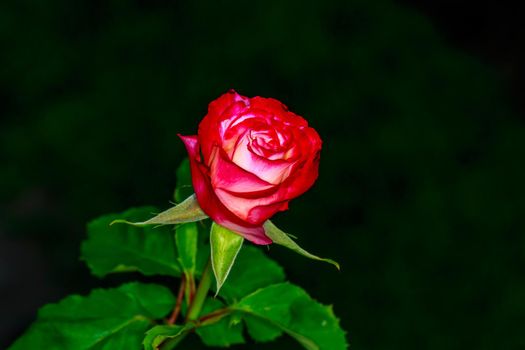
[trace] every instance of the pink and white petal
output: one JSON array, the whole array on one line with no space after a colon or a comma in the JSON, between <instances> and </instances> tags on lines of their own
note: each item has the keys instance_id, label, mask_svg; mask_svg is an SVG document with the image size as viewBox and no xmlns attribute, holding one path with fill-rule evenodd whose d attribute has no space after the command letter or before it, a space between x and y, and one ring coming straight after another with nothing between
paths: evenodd
<instances>
[{"instance_id":1,"label":"pink and white petal","mask_svg":"<svg viewBox=\"0 0 525 350\"><path fill-rule=\"evenodd\" d=\"M239 94L234 90L232 89L215 100L211 102L208 106L208 114L212 114L214 115L221 116L225 112L228 107L237 102L242 102L246 105L250 104L249 98L243 96Z\"/></svg>"},{"instance_id":2,"label":"pink and white petal","mask_svg":"<svg viewBox=\"0 0 525 350\"><path fill-rule=\"evenodd\" d=\"M270 218L278 212L288 210L288 200L271 204L267 205L263 205L252 208L249 212L247 217L247 221L252 223L263 224L266 220Z\"/></svg>"},{"instance_id":3,"label":"pink and white petal","mask_svg":"<svg viewBox=\"0 0 525 350\"><path fill-rule=\"evenodd\" d=\"M263 245L271 244L273 242L265 235L264 228L260 225L253 225L242 220L233 213L227 209L217 197L214 192L207 174L208 170L200 161L199 146L197 136L184 136L178 135L184 143L188 152L190 163L193 185L197 198L197 200L202 209L212 220L225 227L241 235L248 240L256 244Z\"/></svg>"},{"instance_id":4,"label":"pink and white petal","mask_svg":"<svg viewBox=\"0 0 525 350\"><path fill-rule=\"evenodd\" d=\"M244 115L235 119L235 118L228 120L223 121L224 125L228 124L228 128L223 131L221 141L222 147L226 152L231 160L236 148L241 139L253 130L256 130L267 126L259 120L255 119L255 116L251 115Z\"/></svg>"},{"instance_id":5,"label":"pink and white petal","mask_svg":"<svg viewBox=\"0 0 525 350\"><path fill-rule=\"evenodd\" d=\"M213 145L219 143L221 139L218 130L216 118L209 114L200 122L198 129L198 136L200 147L204 160L209 159L210 155Z\"/></svg>"},{"instance_id":6,"label":"pink and white petal","mask_svg":"<svg viewBox=\"0 0 525 350\"><path fill-rule=\"evenodd\" d=\"M243 101L237 101L232 104L226 108L220 117L219 130L220 135L224 138L227 131L234 127L237 120L243 118L243 114L247 108L247 104Z\"/></svg>"},{"instance_id":7,"label":"pink and white petal","mask_svg":"<svg viewBox=\"0 0 525 350\"><path fill-rule=\"evenodd\" d=\"M248 221L249 212L256 205L265 199L255 198L247 198L241 197L221 188L217 188L215 193L224 206L226 206L230 211L243 220L249 222L253 225L253 222Z\"/></svg>"},{"instance_id":8,"label":"pink and white petal","mask_svg":"<svg viewBox=\"0 0 525 350\"><path fill-rule=\"evenodd\" d=\"M281 203L286 199L287 189L283 188L280 188L272 194L262 197L251 197L253 198L232 193L222 189L216 189L216 194L219 199L228 209L243 220L254 225L260 225L278 211L285 210L285 206ZM253 212L254 208L268 206L270 210L261 210Z\"/></svg>"},{"instance_id":9,"label":"pink and white petal","mask_svg":"<svg viewBox=\"0 0 525 350\"><path fill-rule=\"evenodd\" d=\"M204 159L208 159L211 151L211 147L215 144L220 144L223 138L221 132L226 129L230 120L234 118L233 116L223 115L226 111L235 111L241 114L241 111L246 109L249 104L249 99L240 95L233 90L230 91L222 95L218 98L210 103L208 107L208 112L199 125L198 135L199 135L200 146ZM226 125L221 123L226 120Z\"/></svg>"},{"instance_id":10,"label":"pink and white petal","mask_svg":"<svg viewBox=\"0 0 525 350\"><path fill-rule=\"evenodd\" d=\"M251 227L240 225L234 222L230 221L226 218L223 218L219 220L214 219L214 221L223 226L239 234L251 242L258 245L268 245L274 242L270 238L266 236L264 229L262 225Z\"/></svg>"},{"instance_id":11,"label":"pink and white petal","mask_svg":"<svg viewBox=\"0 0 525 350\"><path fill-rule=\"evenodd\" d=\"M296 197L302 194L308 190L315 182L318 176L319 156L310 159L306 162L302 164L298 164L298 170L280 186L286 187L287 191L286 198L291 199Z\"/></svg>"},{"instance_id":12,"label":"pink and white petal","mask_svg":"<svg viewBox=\"0 0 525 350\"><path fill-rule=\"evenodd\" d=\"M277 186L275 191L251 196L249 194L233 193L223 189L217 188L215 192L220 201L232 212L243 220L254 225L258 225L263 223L277 212L288 209L287 202L307 191L314 183L318 176L318 159L312 159L305 163L297 165L300 169L278 187Z\"/></svg>"},{"instance_id":13,"label":"pink and white petal","mask_svg":"<svg viewBox=\"0 0 525 350\"><path fill-rule=\"evenodd\" d=\"M221 188L231 192L246 193L258 192L268 190L276 186L263 180L257 176L241 168L229 160L225 152L220 147L215 147L212 152L212 155L210 161L210 174L212 187L216 189Z\"/></svg>"},{"instance_id":14,"label":"pink and white petal","mask_svg":"<svg viewBox=\"0 0 525 350\"><path fill-rule=\"evenodd\" d=\"M279 184L288 176L290 167L292 163L285 161L275 160L273 161L262 157L252 152L249 146L249 139L244 136L237 146L233 155L232 161L241 168L252 174L256 174L258 177L267 182L275 185Z\"/></svg>"}]
</instances>

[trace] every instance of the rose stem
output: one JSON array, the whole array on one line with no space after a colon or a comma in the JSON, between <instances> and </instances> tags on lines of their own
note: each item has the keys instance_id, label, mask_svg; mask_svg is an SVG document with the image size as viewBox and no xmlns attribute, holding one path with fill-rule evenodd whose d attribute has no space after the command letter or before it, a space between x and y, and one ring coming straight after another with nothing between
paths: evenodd
<instances>
[{"instance_id":1,"label":"rose stem","mask_svg":"<svg viewBox=\"0 0 525 350\"><path fill-rule=\"evenodd\" d=\"M186 277L185 297L187 304L187 305L191 305L195 294L196 285L195 284L195 279L193 275L194 274L187 274Z\"/></svg>"},{"instance_id":2,"label":"rose stem","mask_svg":"<svg viewBox=\"0 0 525 350\"><path fill-rule=\"evenodd\" d=\"M209 260L202 274L201 279L194 296L193 301L189 309L186 319L188 321L193 321L197 320L202 309L205 300L207 296L212 283L212 277L211 260Z\"/></svg>"},{"instance_id":3,"label":"rose stem","mask_svg":"<svg viewBox=\"0 0 525 350\"><path fill-rule=\"evenodd\" d=\"M211 323L209 322L214 323L216 322L225 316L231 313L231 310L228 308L222 308L206 315L201 317L198 321L199 324L202 324L206 322Z\"/></svg>"},{"instance_id":4,"label":"rose stem","mask_svg":"<svg viewBox=\"0 0 525 350\"><path fill-rule=\"evenodd\" d=\"M186 279L184 274L182 274L181 278L181 282L180 284L176 302L176 304L172 313L170 317L167 322L167 324L171 325L175 324L176 321L181 309L182 300L183 300L186 283Z\"/></svg>"},{"instance_id":5,"label":"rose stem","mask_svg":"<svg viewBox=\"0 0 525 350\"><path fill-rule=\"evenodd\" d=\"M186 321L196 321L198 318L203 306L205 300L212 283L211 266L211 261L210 259L204 270L198 287L197 288L193 301L189 308L186 319ZM167 340L161 344L160 349L165 350L171 350L177 345L185 338L188 333L185 333L180 336L176 338Z\"/></svg>"}]
</instances>

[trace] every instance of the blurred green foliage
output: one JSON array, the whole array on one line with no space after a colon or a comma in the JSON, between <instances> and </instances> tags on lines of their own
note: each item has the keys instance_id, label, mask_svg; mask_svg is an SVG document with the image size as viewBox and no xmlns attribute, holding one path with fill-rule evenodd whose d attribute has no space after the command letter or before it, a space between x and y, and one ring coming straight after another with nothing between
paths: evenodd
<instances>
[{"instance_id":1,"label":"blurred green foliage","mask_svg":"<svg viewBox=\"0 0 525 350\"><path fill-rule=\"evenodd\" d=\"M0 237L1 289L1 307L9 316L0 321L2 342L9 343L34 319L37 307L72 292L86 292L100 281L93 280L77 257L89 218L147 203L167 208L175 182L175 169L186 153L176 134L194 134L209 102L231 87L248 96L273 96L310 121L324 139L320 176L316 186L275 219L281 229L299 236L301 245L322 256L330 256L342 264L341 274L322 263L311 262L279 247L271 247L271 255L282 263L291 279L323 303L333 303L354 349L518 349L524 347L525 284L522 268L525 259L523 161L525 142L523 121L516 118L509 107L503 82L492 70L474 58L449 48L424 17L388 1L213 1L113 0L109 1L15 0L0 2L0 116ZM288 339L256 349L285 349L297 346Z\"/></svg>"}]
</instances>

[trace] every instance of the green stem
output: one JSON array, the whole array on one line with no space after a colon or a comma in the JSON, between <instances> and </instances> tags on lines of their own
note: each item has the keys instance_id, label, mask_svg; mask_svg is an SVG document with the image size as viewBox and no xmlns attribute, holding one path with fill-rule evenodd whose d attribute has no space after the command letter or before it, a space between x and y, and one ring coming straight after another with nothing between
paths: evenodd
<instances>
[{"instance_id":1,"label":"green stem","mask_svg":"<svg viewBox=\"0 0 525 350\"><path fill-rule=\"evenodd\" d=\"M212 275L211 261L210 259L202 274L199 285L196 291L191 304L187 313L186 322L193 322L197 321L205 300L207 296L213 280ZM175 348L190 332L189 331L182 334L178 338L169 339L163 342L159 349L162 350L171 350ZM218 315L219 317L222 315Z\"/></svg>"},{"instance_id":2,"label":"green stem","mask_svg":"<svg viewBox=\"0 0 525 350\"><path fill-rule=\"evenodd\" d=\"M231 310L228 308L224 308L217 310L201 317L200 319L199 317L198 324L201 326L203 326L215 323L231 313Z\"/></svg>"},{"instance_id":3,"label":"green stem","mask_svg":"<svg viewBox=\"0 0 525 350\"><path fill-rule=\"evenodd\" d=\"M185 273L186 279L185 293L185 297L187 305L191 305L196 291L195 280L194 275L191 273Z\"/></svg>"},{"instance_id":4,"label":"green stem","mask_svg":"<svg viewBox=\"0 0 525 350\"><path fill-rule=\"evenodd\" d=\"M207 296L213 280L212 275L211 260L210 260L203 271L199 285L197 288L194 298L186 317L187 321L193 321L197 320L204 304L204 302Z\"/></svg>"}]
</instances>

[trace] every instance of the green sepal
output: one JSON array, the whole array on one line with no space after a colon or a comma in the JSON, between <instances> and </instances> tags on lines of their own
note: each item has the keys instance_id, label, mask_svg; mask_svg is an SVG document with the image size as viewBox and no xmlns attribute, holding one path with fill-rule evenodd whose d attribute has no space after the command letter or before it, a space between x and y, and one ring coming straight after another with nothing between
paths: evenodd
<instances>
[{"instance_id":1,"label":"green sepal","mask_svg":"<svg viewBox=\"0 0 525 350\"><path fill-rule=\"evenodd\" d=\"M184 325L158 325L152 328L146 332L143 342L144 350L159 350L163 344L168 345L169 342L170 348L175 347L175 343L179 342L195 327L191 324Z\"/></svg>"},{"instance_id":2,"label":"green sepal","mask_svg":"<svg viewBox=\"0 0 525 350\"><path fill-rule=\"evenodd\" d=\"M244 239L243 237L213 222L211 227L210 234L211 258L212 267L216 281L216 292L218 293L226 280L233 266L237 256L242 246Z\"/></svg>"},{"instance_id":3,"label":"green sepal","mask_svg":"<svg viewBox=\"0 0 525 350\"><path fill-rule=\"evenodd\" d=\"M99 349L115 349L140 350L144 334L153 324L155 320L166 316L171 310L175 303L175 298L169 289L163 286L151 284L129 283L113 289L96 289L87 296L72 295L55 304L48 304L39 310L37 319L32 325L29 330L12 345L9 350L47 349L52 350L59 349L76 350Z\"/></svg>"},{"instance_id":4,"label":"green sepal","mask_svg":"<svg viewBox=\"0 0 525 350\"><path fill-rule=\"evenodd\" d=\"M277 227L268 219L263 225L266 235L275 243L281 245L290 249L308 258L316 260L323 261L329 263L333 265L340 271L340 265L336 261L329 259L319 257L308 252L299 246L290 236L290 235L284 232Z\"/></svg>"},{"instance_id":5,"label":"green sepal","mask_svg":"<svg viewBox=\"0 0 525 350\"><path fill-rule=\"evenodd\" d=\"M148 220L140 222L131 222L127 220L120 219L112 222L111 225L119 223L122 223L140 227L151 225L169 225L185 223L199 221L207 218L208 216L203 212L198 203L195 194L193 194L181 203L159 214Z\"/></svg>"}]
</instances>

